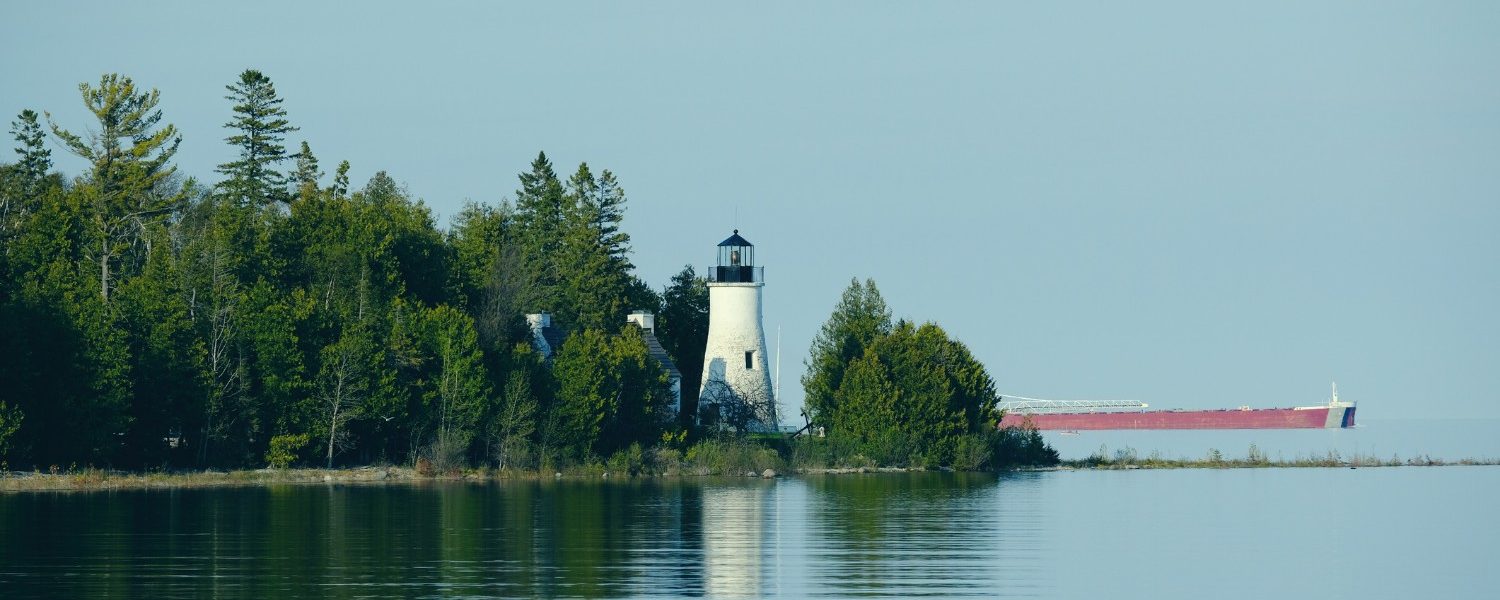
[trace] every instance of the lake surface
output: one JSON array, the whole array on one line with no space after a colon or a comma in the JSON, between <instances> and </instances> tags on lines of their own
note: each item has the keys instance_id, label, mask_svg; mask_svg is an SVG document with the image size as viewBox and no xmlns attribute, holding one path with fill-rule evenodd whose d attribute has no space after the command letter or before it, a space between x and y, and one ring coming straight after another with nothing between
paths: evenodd
<instances>
[{"instance_id":1,"label":"lake surface","mask_svg":"<svg viewBox=\"0 0 1500 600\"><path fill-rule=\"evenodd\" d=\"M1262 598L1495 597L1500 587L1491 568L1500 549L1500 467L1382 468L1043 472L1003 475L920 473L741 479L322 485L156 491L0 494L0 597L282 598L291 597L959 597Z\"/></svg>"}]
</instances>

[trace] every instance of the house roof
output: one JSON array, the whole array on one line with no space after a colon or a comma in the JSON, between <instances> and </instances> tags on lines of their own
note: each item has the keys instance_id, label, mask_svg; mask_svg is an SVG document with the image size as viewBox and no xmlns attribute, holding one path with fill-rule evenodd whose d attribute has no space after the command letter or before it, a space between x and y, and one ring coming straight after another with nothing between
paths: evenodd
<instances>
[{"instance_id":1,"label":"house roof","mask_svg":"<svg viewBox=\"0 0 1500 600\"><path fill-rule=\"evenodd\" d=\"M649 354L661 364L671 377L681 380L682 375L664 348L654 334L652 330L646 329L642 329L643 338L648 348Z\"/></svg>"},{"instance_id":2,"label":"house roof","mask_svg":"<svg viewBox=\"0 0 1500 600\"><path fill-rule=\"evenodd\" d=\"M559 352L565 339L564 332L558 327L550 325L539 329L543 338L547 343L550 349L550 353L554 355Z\"/></svg>"}]
</instances>

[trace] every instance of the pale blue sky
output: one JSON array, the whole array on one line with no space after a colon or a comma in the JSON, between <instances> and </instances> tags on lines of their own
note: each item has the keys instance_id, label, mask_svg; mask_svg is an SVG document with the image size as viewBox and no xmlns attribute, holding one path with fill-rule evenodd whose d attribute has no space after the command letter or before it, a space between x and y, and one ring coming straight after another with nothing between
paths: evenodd
<instances>
[{"instance_id":1,"label":"pale blue sky","mask_svg":"<svg viewBox=\"0 0 1500 600\"><path fill-rule=\"evenodd\" d=\"M809 342L851 276L874 277L899 316L937 320L986 362L1004 392L1050 398L1133 398L1162 407L1288 406L1320 402L1333 378L1367 418L1426 414L1500 416L1500 84L1500 2L1258 2L1228 7L1199 3L697 3L419 3L398 4L9 2L0 6L0 110L7 124L22 107L46 110L71 129L88 125L75 86L114 71L161 90L166 119L182 128L181 171L206 178L233 153L222 141L229 108L222 87L249 66L273 78L293 121L328 169L347 158L357 184L385 169L433 207L444 225L464 199L493 202L512 196L518 172L542 149L565 174L582 161L615 171L630 197L627 223L641 275L659 287L685 263L709 264L716 244L738 225L767 269L765 318L772 348L782 328L784 400L794 415L803 397L798 381ZM82 163L59 156L59 167L76 174Z\"/></svg>"}]
</instances>

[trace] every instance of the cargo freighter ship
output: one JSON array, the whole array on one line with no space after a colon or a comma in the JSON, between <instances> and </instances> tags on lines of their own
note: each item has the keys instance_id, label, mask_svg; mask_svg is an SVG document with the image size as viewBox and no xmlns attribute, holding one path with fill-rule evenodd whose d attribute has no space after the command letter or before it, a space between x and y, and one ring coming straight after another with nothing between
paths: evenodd
<instances>
[{"instance_id":1,"label":"cargo freighter ship","mask_svg":"<svg viewBox=\"0 0 1500 600\"><path fill-rule=\"evenodd\" d=\"M1324 405L1303 407L1254 409L1247 406L1231 409L1189 410L1145 410L1147 404L1130 401L1054 401L1015 397L1001 402L1000 407L1004 412L1000 426L1007 427L1029 425L1040 430L1078 431L1083 430L1122 430L1267 429L1354 428L1356 403L1339 401L1335 385L1330 401Z\"/></svg>"}]
</instances>

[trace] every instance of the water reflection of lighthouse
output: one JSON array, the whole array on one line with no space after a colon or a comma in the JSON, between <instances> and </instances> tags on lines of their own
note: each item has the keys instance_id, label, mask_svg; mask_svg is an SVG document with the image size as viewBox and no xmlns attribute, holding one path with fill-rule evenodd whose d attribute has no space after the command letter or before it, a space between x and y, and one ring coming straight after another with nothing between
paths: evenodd
<instances>
[{"instance_id":1,"label":"water reflection of lighthouse","mask_svg":"<svg viewBox=\"0 0 1500 600\"><path fill-rule=\"evenodd\" d=\"M761 582L764 577L767 565L763 564L767 506L775 482L757 482L744 486L721 486L709 487L704 490L702 510L705 592L708 597L757 597L762 595Z\"/></svg>"}]
</instances>

